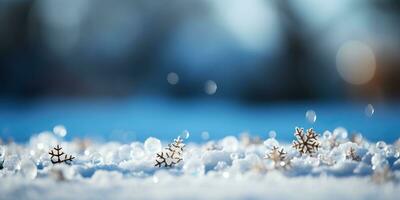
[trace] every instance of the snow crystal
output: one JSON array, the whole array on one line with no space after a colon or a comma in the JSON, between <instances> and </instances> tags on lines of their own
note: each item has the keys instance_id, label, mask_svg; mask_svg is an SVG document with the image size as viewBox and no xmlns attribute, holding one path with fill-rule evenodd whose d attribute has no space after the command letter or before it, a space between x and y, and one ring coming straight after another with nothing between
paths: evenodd
<instances>
[{"instance_id":1,"label":"snow crystal","mask_svg":"<svg viewBox=\"0 0 400 200\"><path fill-rule=\"evenodd\" d=\"M239 140L234 136L228 136L220 140L212 140L202 144L189 142L183 150L181 162L169 168L154 167L156 154L163 150L160 139L151 137L143 142L136 141L123 144L111 141L102 143L90 142L83 147L78 140L64 141L48 131L34 136L25 144L11 143L0 145L0 174L2 185L0 193L4 199L78 199L97 199L101 198L124 199L174 199L178 196L183 199L266 199L264 197L280 199L302 199L312 197L318 199L363 199L367 197L373 199L396 199L400 189L400 152L399 143L371 142L361 137L356 141L347 137L347 131L343 128L337 128L332 132L326 131L318 140L322 145L312 154L301 154L288 143L278 141L273 137L268 138L264 143L247 140ZM68 155L74 155L76 161L69 165L64 163L52 164L48 152L58 143ZM267 156L273 149L282 150L286 153L283 159L273 159ZM289 188L295 188L303 192L287 192ZM353 190L355 185L363 190Z\"/></svg>"}]
</instances>

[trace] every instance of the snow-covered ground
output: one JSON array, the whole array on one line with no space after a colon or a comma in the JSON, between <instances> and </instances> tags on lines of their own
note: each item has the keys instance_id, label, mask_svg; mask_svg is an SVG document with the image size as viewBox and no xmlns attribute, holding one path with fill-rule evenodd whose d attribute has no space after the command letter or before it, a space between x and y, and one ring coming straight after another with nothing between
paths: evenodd
<instances>
[{"instance_id":1,"label":"snow-covered ground","mask_svg":"<svg viewBox=\"0 0 400 200\"><path fill-rule=\"evenodd\" d=\"M381 141L373 143L358 135L349 139L346 131L341 128L321 133L317 140L318 146L314 152L302 154L290 144L281 144L274 138L275 134L264 141L244 135L239 138L228 136L218 141L209 141L205 143L191 143L188 132L181 136L185 145L182 154L176 153L175 157L184 159L170 168L162 167L155 167L157 152L168 152L168 144L173 144L173 138L163 143L156 138L149 138L143 143L137 141L127 144L112 142L101 143L85 140L64 141L65 132L62 127L56 127L53 132L44 132L34 136L25 144L8 143L0 146L0 163L4 160L0 174L0 199L397 199L400 191L400 140L391 145ZM59 144L64 153L58 161L73 157L70 165L63 163L52 164L57 161L57 157L51 158L49 154ZM169 159L169 165L179 160Z\"/></svg>"}]
</instances>

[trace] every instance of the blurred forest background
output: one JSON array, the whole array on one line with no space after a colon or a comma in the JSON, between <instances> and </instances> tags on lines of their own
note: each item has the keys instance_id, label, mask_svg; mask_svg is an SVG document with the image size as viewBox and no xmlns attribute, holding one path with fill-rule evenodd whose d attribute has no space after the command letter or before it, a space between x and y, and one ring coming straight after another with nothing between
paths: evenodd
<instances>
[{"instance_id":1,"label":"blurred forest background","mask_svg":"<svg viewBox=\"0 0 400 200\"><path fill-rule=\"evenodd\" d=\"M400 1L395 0L171 0L4 0L0 0L0 140L26 141L33 135L63 124L68 130L67 139L87 137L124 141L145 139L152 136L168 141L187 128L190 132L192 141L204 141L203 134L215 139L244 132L266 137L269 130L276 130L278 139L291 141L295 126L313 127L319 132L343 126L352 134L360 133L372 140L394 141L399 138L400 86ZM305 117L306 110L315 115Z\"/></svg>"},{"instance_id":2,"label":"blurred forest background","mask_svg":"<svg viewBox=\"0 0 400 200\"><path fill-rule=\"evenodd\" d=\"M140 94L158 94L180 98L194 98L204 96L204 82L212 79L218 86L218 92L214 95L219 98L229 98L252 102L306 100L367 99L382 100L398 99L400 95L400 11L400 2L395 0L330 0L326 1L312 0L297 1L293 0L225 0L221 1L203 0L192 1L182 0L159 1L137 0L133 1L77 0L1 0L0 8L0 96L25 101L39 97L54 96L69 97L122 97ZM360 67L350 72L341 72L338 65L339 50L345 45L345 54L368 51L355 56L357 64L372 58L372 69ZM180 82L172 87L166 80L167 74L172 72ZM353 75L362 73L372 71L359 81L351 80Z\"/></svg>"}]
</instances>

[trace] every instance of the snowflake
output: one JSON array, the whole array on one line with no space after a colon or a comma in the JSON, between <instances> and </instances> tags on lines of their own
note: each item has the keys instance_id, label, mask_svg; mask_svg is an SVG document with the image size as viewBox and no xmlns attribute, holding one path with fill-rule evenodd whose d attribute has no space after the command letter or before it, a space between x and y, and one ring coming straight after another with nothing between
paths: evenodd
<instances>
[{"instance_id":1,"label":"snowflake","mask_svg":"<svg viewBox=\"0 0 400 200\"><path fill-rule=\"evenodd\" d=\"M62 148L58 145L52 149L54 149L55 150L51 150L49 153L50 156L51 154L51 158L50 159L53 164L62 163L71 164L72 160L76 157L74 157L71 155L68 156L68 155L63 152L62 153ZM62 155L64 155L64 158L62 158Z\"/></svg>"},{"instance_id":2,"label":"snowflake","mask_svg":"<svg viewBox=\"0 0 400 200\"><path fill-rule=\"evenodd\" d=\"M361 161L361 157L357 155L355 149L353 148L349 148L351 149L347 152L346 159L350 159L354 161L359 161L357 162Z\"/></svg>"},{"instance_id":3,"label":"snowflake","mask_svg":"<svg viewBox=\"0 0 400 200\"><path fill-rule=\"evenodd\" d=\"M281 161L285 160L287 152L286 154L286 151L285 153L283 148L282 147L280 151L279 148L275 146L273 146L271 151L264 156L266 157L264 158L269 159L277 163L279 163Z\"/></svg>"},{"instance_id":4,"label":"snowflake","mask_svg":"<svg viewBox=\"0 0 400 200\"><path fill-rule=\"evenodd\" d=\"M165 167L171 167L183 160L183 149L185 145L183 142L183 140L179 137L176 139L174 139L174 142L169 144L167 148L162 152L156 154L156 162L155 167L161 167L163 164L164 166Z\"/></svg>"},{"instance_id":5,"label":"snowflake","mask_svg":"<svg viewBox=\"0 0 400 200\"><path fill-rule=\"evenodd\" d=\"M300 152L300 154L312 154L317 152L321 145L317 138L318 136L319 135L315 133L312 128L308 129L306 134L304 134L303 128L297 128L296 126L296 132L293 134L295 135L297 140L295 141L293 141L293 145L291 146Z\"/></svg>"},{"instance_id":6,"label":"snowflake","mask_svg":"<svg viewBox=\"0 0 400 200\"><path fill-rule=\"evenodd\" d=\"M179 136L177 139L174 139L174 142L169 144L167 150L170 152L172 152L179 155L180 156L183 152L183 148L185 147L185 143L184 145L182 138L181 140Z\"/></svg>"},{"instance_id":7,"label":"snowflake","mask_svg":"<svg viewBox=\"0 0 400 200\"><path fill-rule=\"evenodd\" d=\"M263 158L273 160L275 164L275 167L280 168L280 167L284 167L285 168L289 166L291 160L287 159L287 154L284 150L284 148L281 148L281 151L277 146L273 146L270 152L266 153L265 157Z\"/></svg>"}]
</instances>

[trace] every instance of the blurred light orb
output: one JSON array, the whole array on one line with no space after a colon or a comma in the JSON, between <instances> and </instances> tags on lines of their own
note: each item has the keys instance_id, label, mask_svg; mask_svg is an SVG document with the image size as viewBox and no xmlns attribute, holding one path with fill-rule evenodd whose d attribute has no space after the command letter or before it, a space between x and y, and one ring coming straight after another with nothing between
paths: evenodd
<instances>
[{"instance_id":1,"label":"blurred light orb","mask_svg":"<svg viewBox=\"0 0 400 200\"><path fill-rule=\"evenodd\" d=\"M317 118L316 112L313 110L308 110L305 115L306 119L311 123L315 123L315 122Z\"/></svg>"},{"instance_id":2,"label":"blurred light orb","mask_svg":"<svg viewBox=\"0 0 400 200\"><path fill-rule=\"evenodd\" d=\"M181 133L180 138L183 139L188 139L190 135L190 132L187 130L185 130Z\"/></svg>"},{"instance_id":3,"label":"blurred light orb","mask_svg":"<svg viewBox=\"0 0 400 200\"><path fill-rule=\"evenodd\" d=\"M65 127L66 126L60 125L58 125L54 127L53 130L54 134L60 137L65 137L67 135L67 131Z\"/></svg>"},{"instance_id":4,"label":"blurred light orb","mask_svg":"<svg viewBox=\"0 0 400 200\"><path fill-rule=\"evenodd\" d=\"M237 0L230 0L229 3L225 1L210 1L210 4L213 9L217 21L239 42L241 46L250 51L261 52L266 49L274 51L279 42L281 36L280 31L279 14L274 7L273 2L260 0L249 0L245 1Z\"/></svg>"},{"instance_id":5,"label":"blurred light orb","mask_svg":"<svg viewBox=\"0 0 400 200\"><path fill-rule=\"evenodd\" d=\"M224 138L223 138L221 142L221 144L223 148L224 151L229 152L236 152L238 150L239 146L239 141L235 138L237 137L232 136L228 136Z\"/></svg>"},{"instance_id":6,"label":"blurred light orb","mask_svg":"<svg viewBox=\"0 0 400 200\"><path fill-rule=\"evenodd\" d=\"M276 136L276 131L272 130L270 131L269 132L269 137L271 138L275 138Z\"/></svg>"},{"instance_id":7,"label":"blurred light orb","mask_svg":"<svg viewBox=\"0 0 400 200\"><path fill-rule=\"evenodd\" d=\"M150 154L154 154L160 151L161 151L162 148L161 141L156 138L152 137L150 137L146 139L144 143L144 148L146 152Z\"/></svg>"},{"instance_id":8,"label":"blurred light orb","mask_svg":"<svg viewBox=\"0 0 400 200\"><path fill-rule=\"evenodd\" d=\"M205 131L204 130L201 134L201 138L204 140L208 140L209 138L209 132Z\"/></svg>"},{"instance_id":9,"label":"blurred light orb","mask_svg":"<svg viewBox=\"0 0 400 200\"><path fill-rule=\"evenodd\" d=\"M177 73L171 72L169 74L168 72L167 78L167 82L172 85L176 85L179 81L179 77Z\"/></svg>"},{"instance_id":10,"label":"blurred light orb","mask_svg":"<svg viewBox=\"0 0 400 200\"><path fill-rule=\"evenodd\" d=\"M365 115L368 117L372 117L372 116L374 113L374 108L372 104L368 104L365 108L364 112L365 110Z\"/></svg>"},{"instance_id":11,"label":"blurred light orb","mask_svg":"<svg viewBox=\"0 0 400 200\"><path fill-rule=\"evenodd\" d=\"M224 178L229 178L230 177L230 173L228 172L223 172L222 175Z\"/></svg>"},{"instance_id":12,"label":"blurred light orb","mask_svg":"<svg viewBox=\"0 0 400 200\"><path fill-rule=\"evenodd\" d=\"M154 183L158 183L159 182L159 178L158 177L154 175L153 178L152 178Z\"/></svg>"},{"instance_id":13,"label":"blurred light orb","mask_svg":"<svg viewBox=\"0 0 400 200\"><path fill-rule=\"evenodd\" d=\"M357 85L361 85L366 83L370 81L373 77L375 73L376 69L376 63L375 56L371 48L364 43L357 41L347 41L340 47L337 53L336 60L336 65L339 75L347 82L351 84Z\"/></svg>"},{"instance_id":14,"label":"blurred light orb","mask_svg":"<svg viewBox=\"0 0 400 200\"><path fill-rule=\"evenodd\" d=\"M28 159L24 160L22 160L20 165L21 171L20 171L23 176L31 180L35 179L37 175L37 167L35 163Z\"/></svg>"},{"instance_id":15,"label":"blurred light orb","mask_svg":"<svg viewBox=\"0 0 400 200\"><path fill-rule=\"evenodd\" d=\"M335 128L333 132L333 136L338 139L346 139L348 137L348 133L347 129L346 129L343 127L338 127L336 128Z\"/></svg>"},{"instance_id":16,"label":"blurred light orb","mask_svg":"<svg viewBox=\"0 0 400 200\"><path fill-rule=\"evenodd\" d=\"M214 95L216 92L218 88L216 83L214 81L210 80L209 80L208 81L207 80L205 84L205 88L204 88L206 93L209 95Z\"/></svg>"}]
</instances>

